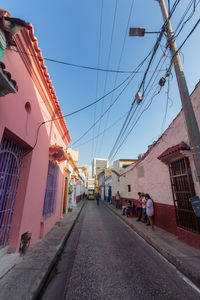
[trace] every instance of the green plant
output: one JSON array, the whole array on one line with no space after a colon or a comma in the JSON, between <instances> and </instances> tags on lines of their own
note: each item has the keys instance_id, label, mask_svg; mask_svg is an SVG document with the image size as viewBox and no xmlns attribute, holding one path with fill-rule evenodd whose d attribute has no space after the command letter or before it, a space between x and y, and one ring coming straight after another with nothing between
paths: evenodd
<instances>
[{"instance_id":1,"label":"green plant","mask_svg":"<svg viewBox=\"0 0 200 300\"><path fill-rule=\"evenodd\" d=\"M69 183L68 192L68 193L70 196L73 192L73 188L71 183Z\"/></svg>"}]
</instances>

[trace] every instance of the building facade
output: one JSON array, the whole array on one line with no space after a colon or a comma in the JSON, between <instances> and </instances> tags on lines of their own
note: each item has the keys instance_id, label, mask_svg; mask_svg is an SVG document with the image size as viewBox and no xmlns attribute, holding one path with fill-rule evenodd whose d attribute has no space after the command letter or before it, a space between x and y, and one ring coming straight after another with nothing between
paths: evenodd
<instances>
[{"instance_id":1,"label":"building facade","mask_svg":"<svg viewBox=\"0 0 200 300\"><path fill-rule=\"evenodd\" d=\"M108 159L99 158L95 158L93 159L92 168L92 175L94 178L96 174L98 177L98 174L105 170L107 167L108 169Z\"/></svg>"},{"instance_id":2,"label":"building facade","mask_svg":"<svg viewBox=\"0 0 200 300\"><path fill-rule=\"evenodd\" d=\"M62 116L58 101L37 42L32 25L28 23L28 26L13 37L13 46L11 45L9 50L4 49L3 64L15 80L12 83L19 88L15 93L8 93L0 100L0 174L1 178L0 185L0 249L7 247L7 252L18 252L20 249L20 242L24 234L30 233L31 239L30 244L33 244L47 233L60 218L62 207L64 166L65 156L64 150L71 139L65 122ZM57 118L54 122L48 121ZM28 56L26 53L32 53Z\"/></svg>"},{"instance_id":3,"label":"building facade","mask_svg":"<svg viewBox=\"0 0 200 300\"><path fill-rule=\"evenodd\" d=\"M181 111L163 134L153 146L142 156L140 160L133 165L127 167L126 171L113 174L123 201L126 199L131 199L136 200L138 196L137 193L140 192L148 193L154 201L155 213L154 220L156 225L178 236L178 238L187 243L200 249L200 218L195 213L189 199L195 196L200 196L200 188L199 183L196 177L195 169L186 126L183 111ZM197 121L200 127L200 83L198 83L192 93L191 98Z\"/></svg>"}]
</instances>

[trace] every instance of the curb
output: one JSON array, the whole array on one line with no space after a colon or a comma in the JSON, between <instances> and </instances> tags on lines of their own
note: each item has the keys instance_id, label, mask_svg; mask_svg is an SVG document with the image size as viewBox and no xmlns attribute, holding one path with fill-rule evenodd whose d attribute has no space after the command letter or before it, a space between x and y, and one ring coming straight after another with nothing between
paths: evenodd
<instances>
[{"instance_id":1,"label":"curb","mask_svg":"<svg viewBox=\"0 0 200 300\"><path fill-rule=\"evenodd\" d=\"M66 245L67 240L68 240L71 233L76 223L76 222L80 215L86 203L86 201L85 199L77 215L72 223L70 228L62 240L57 249L57 251L52 259L51 263L49 265L47 270L42 279L38 284L38 287L35 287L36 291L33 291L31 296L25 299L28 300L38 300L42 294L46 286L49 276L57 263ZM59 220L56 224L59 226L59 222L60 222Z\"/></svg>"},{"instance_id":2,"label":"curb","mask_svg":"<svg viewBox=\"0 0 200 300\"><path fill-rule=\"evenodd\" d=\"M188 268L187 265L183 264L178 258L165 249L153 240L143 232L137 228L131 223L121 215L120 215L111 207L102 201L104 205L110 209L112 213L116 215L118 217L125 223L130 227L140 236L157 251L169 262L174 265L177 269L179 271L182 273L192 281L196 286L200 288L200 279L199 275L191 271L191 268Z\"/></svg>"}]
</instances>

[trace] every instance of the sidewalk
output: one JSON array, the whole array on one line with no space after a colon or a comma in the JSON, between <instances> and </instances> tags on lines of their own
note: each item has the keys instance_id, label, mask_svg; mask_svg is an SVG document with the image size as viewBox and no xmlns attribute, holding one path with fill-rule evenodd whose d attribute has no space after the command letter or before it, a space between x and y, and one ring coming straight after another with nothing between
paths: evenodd
<instances>
[{"instance_id":1,"label":"sidewalk","mask_svg":"<svg viewBox=\"0 0 200 300\"><path fill-rule=\"evenodd\" d=\"M174 235L156 226L153 232L150 226L145 226L145 224L141 222L136 222L137 217L132 217L122 216L122 212L120 209L116 209L113 205L110 204L105 201L102 201L110 210L120 218L127 224L138 234L152 246L161 254L181 272L200 288L200 251L182 242Z\"/></svg>"},{"instance_id":2,"label":"sidewalk","mask_svg":"<svg viewBox=\"0 0 200 300\"><path fill-rule=\"evenodd\" d=\"M10 271L0 280L0 300L35 300L38 296L56 261L61 253L77 219L85 203L85 200L81 200L77 205L72 212L68 213L61 221L57 222L50 232L42 239L37 242L33 246L28 249L26 253L22 258L21 262L18 264Z\"/></svg>"}]
</instances>

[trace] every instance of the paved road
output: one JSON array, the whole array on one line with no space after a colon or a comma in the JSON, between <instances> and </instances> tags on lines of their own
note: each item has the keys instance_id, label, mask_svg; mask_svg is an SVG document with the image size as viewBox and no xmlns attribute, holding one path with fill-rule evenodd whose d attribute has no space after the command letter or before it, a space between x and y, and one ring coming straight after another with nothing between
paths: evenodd
<instances>
[{"instance_id":1,"label":"paved road","mask_svg":"<svg viewBox=\"0 0 200 300\"><path fill-rule=\"evenodd\" d=\"M56 274L50 282L42 299L43 300L49 300L100 299L104 300L115 299L113 300L121 299L125 300L134 299L138 300L143 299L147 300L152 299L178 299L183 300L196 299L200 299L200 294L186 283L180 276L176 269L167 263L159 254L113 214L100 202L99 206L96 205L96 201L88 201L85 206L73 230L61 259L57 267Z\"/></svg>"}]
</instances>

